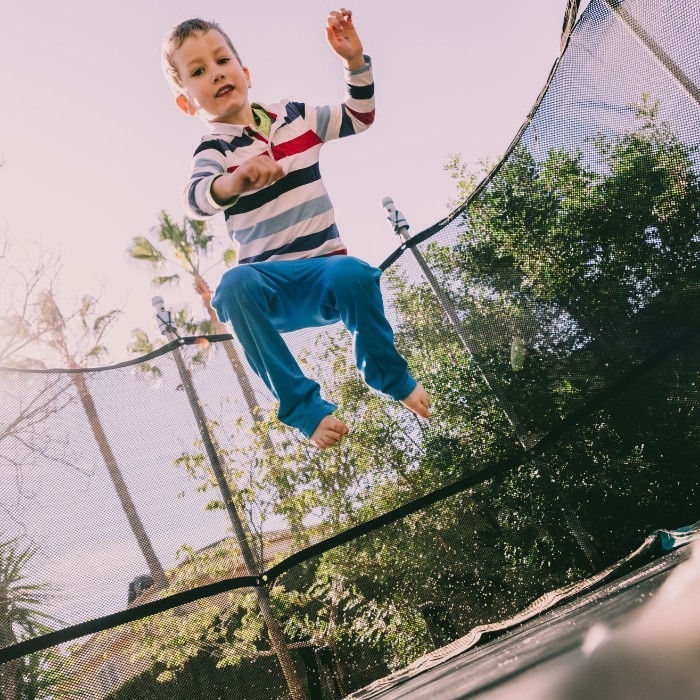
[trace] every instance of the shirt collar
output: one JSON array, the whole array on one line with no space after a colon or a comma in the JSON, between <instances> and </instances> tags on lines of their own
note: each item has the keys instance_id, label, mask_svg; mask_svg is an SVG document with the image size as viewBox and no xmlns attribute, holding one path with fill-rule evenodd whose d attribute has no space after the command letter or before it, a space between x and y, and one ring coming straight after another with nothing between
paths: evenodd
<instances>
[{"instance_id":1,"label":"shirt collar","mask_svg":"<svg viewBox=\"0 0 700 700\"><path fill-rule=\"evenodd\" d=\"M247 125L232 124L217 122L210 122L209 127L211 135L218 135L231 137L242 136ZM278 115L271 108L264 104L256 101L250 104L253 106L264 109L271 117L273 124L277 121Z\"/></svg>"}]
</instances>

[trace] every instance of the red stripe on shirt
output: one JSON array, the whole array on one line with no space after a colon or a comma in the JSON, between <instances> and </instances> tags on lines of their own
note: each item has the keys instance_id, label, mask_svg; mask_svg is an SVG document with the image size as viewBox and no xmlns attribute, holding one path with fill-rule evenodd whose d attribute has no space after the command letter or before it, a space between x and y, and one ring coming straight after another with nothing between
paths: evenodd
<instances>
[{"instance_id":1,"label":"red stripe on shirt","mask_svg":"<svg viewBox=\"0 0 700 700\"><path fill-rule=\"evenodd\" d=\"M304 152L315 146L320 145L322 141L315 132L309 130L299 136L283 143L272 147L272 152L276 161L278 160Z\"/></svg>"},{"instance_id":2,"label":"red stripe on shirt","mask_svg":"<svg viewBox=\"0 0 700 700\"><path fill-rule=\"evenodd\" d=\"M357 120L366 125L372 124L374 120L375 116L375 110L368 112L358 112L350 108L346 104L346 110L352 114Z\"/></svg>"},{"instance_id":3,"label":"red stripe on shirt","mask_svg":"<svg viewBox=\"0 0 700 700\"><path fill-rule=\"evenodd\" d=\"M276 161L304 152L318 145L323 143L315 132L309 130L295 138L281 144L272 146L272 153ZM234 172L240 165L227 167L227 172ZM267 151L256 156L271 156Z\"/></svg>"},{"instance_id":4,"label":"red stripe on shirt","mask_svg":"<svg viewBox=\"0 0 700 700\"><path fill-rule=\"evenodd\" d=\"M347 255L348 253L347 249L343 248L323 255L319 257L328 257L338 255Z\"/></svg>"}]
</instances>

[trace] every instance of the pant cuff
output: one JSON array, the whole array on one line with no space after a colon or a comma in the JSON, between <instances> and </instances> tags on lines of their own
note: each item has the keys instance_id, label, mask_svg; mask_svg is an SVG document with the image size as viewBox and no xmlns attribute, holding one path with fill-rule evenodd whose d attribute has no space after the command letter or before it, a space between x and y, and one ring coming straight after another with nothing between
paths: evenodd
<instances>
[{"instance_id":1,"label":"pant cuff","mask_svg":"<svg viewBox=\"0 0 700 700\"><path fill-rule=\"evenodd\" d=\"M314 407L314 411L310 411L303 423L293 427L297 427L304 435L309 439L321 421L324 417L333 413L337 408L337 406L324 400L321 405Z\"/></svg>"},{"instance_id":2,"label":"pant cuff","mask_svg":"<svg viewBox=\"0 0 700 700\"><path fill-rule=\"evenodd\" d=\"M417 385L417 381L409 374L407 373L405 378L393 392L387 392L388 394L393 400L400 401L406 398L414 390Z\"/></svg>"}]
</instances>

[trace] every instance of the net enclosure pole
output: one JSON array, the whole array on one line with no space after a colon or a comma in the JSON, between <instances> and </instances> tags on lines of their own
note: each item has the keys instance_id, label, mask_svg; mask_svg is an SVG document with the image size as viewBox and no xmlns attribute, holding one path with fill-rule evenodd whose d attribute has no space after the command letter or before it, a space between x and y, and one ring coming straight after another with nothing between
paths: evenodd
<instances>
[{"instance_id":1,"label":"net enclosure pole","mask_svg":"<svg viewBox=\"0 0 700 700\"><path fill-rule=\"evenodd\" d=\"M496 381L476 360L477 354L463 326L433 272L417 246L413 245L410 250L436 296L439 304L453 328L461 344L478 369L485 383L493 393L498 404L516 433L517 439L524 450L528 452L537 440L526 430L512 404L501 390ZM555 481L546 464L534 456L532 461L541 472L546 483L553 487L569 529L593 570L599 569L601 565L599 556L590 534L586 531L563 491ZM407 248L410 240L409 225L402 212L396 209L392 198L386 196L382 201L382 205L395 232Z\"/></svg>"},{"instance_id":2,"label":"net enclosure pole","mask_svg":"<svg viewBox=\"0 0 700 700\"><path fill-rule=\"evenodd\" d=\"M453 328L461 344L474 361L476 355L475 350L457 315L453 309L434 274L420 251L415 246L411 246L410 250L436 296L440 306ZM504 412L509 422L516 432L521 445L527 450L532 446L526 437L527 433L523 427L515 410L507 398L500 390L496 382L481 365L475 363L486 384L493 393ZM388 214L387 218L404 244L410 241L409 226L402 212L397 210L391 198L387 197L382 200L382 204Z\"/></svg>"},{"instance_id":3,"label":"net enclosure pole","mask_svg":"<svg viewBox=\"0 0 700 700\"><path fill-rule=\"evenodd\" d=\"M173 355L184 390L193 413L211 466L224 501L225 508L248 575L256 577L260 575L260 571L249 543L245 526L239 514L210 430L202 405L179 347L173 349ZM278 659L293 700L309 700L306 688L300 678L279 622L274 612L267 589L261 585L254 588L258 605L269 636L271 645ZM171 313L167 310L162 297L154 297L152 301L161 332L170 342L178 340Z\"/></svg>"},{"instance_id":4,"label":"net enclosure pole","mask_svg":"<svg viewBox=\"0 0 700 700\"><path fill-rule=\"evenodd\" d=\"M639 41L655 60L682 88L700 108L700 89L687 74L671 57L653 37L648 33L631 13L624 7L623 0L603 0L629 32Z\"/></svg>"},{"instance_id":5,"label":"net enclosure pole","mask_svg":"<svg viewBox=\"0 0 700 700\"><path fill-rule=\"evenodd\" d=\"M563 23L561 39L560 40L560 53L563 52L567 45L575 24L580 4L580 0L568 0Z\"/></svg>"},{"instance_id":6,"label":"net enclosure pole","mask_svg":"<svg viewBox=\"0 0 700 700\"><path fill-rule=\"evenodd\" d=\"M254 423L259 425L265 421L254 390L232 339L226 339L222 344L243 394L250 415ZM212 305L212 292L206 280L198 275L195 279L195 290L199 295L216 332L220 334L229 334L226 324L220 321ZM308 546L310 542L308 535L305 531L302 524L293 518L288 518L291 532L302 546ZM270 455L275 455L275 446L269 430L265 430L262 436L263 449ZM283 499L292 496L292 489L286 483L284 479L276 480L276 485ZM272 473L276 476L280 470L276 462L271 468Z\"/></svg>"}]
</instances>

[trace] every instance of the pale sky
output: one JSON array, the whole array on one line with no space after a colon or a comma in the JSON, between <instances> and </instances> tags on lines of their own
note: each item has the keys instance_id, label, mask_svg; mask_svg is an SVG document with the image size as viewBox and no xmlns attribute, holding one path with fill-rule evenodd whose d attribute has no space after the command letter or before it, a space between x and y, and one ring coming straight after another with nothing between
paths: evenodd
<instances>
[{"instance_id":1,"label":"pale sky","mask_svg":"<svg viewBox=\"0 0 700 700\"><path fill-rule=\"evenodd\" d=\"M232 39L252 75L251 99L269 102L285 97L318 105L343 101L343 67L326 43L324 29L327 12L340 6L327 1L238 3L215 0L173 0L165 4L123 0L117 3L64 0L60 2L6 0L0 10L0 84L4 101L0 127L0 227L15 238L40 240L60 251L66 264L62 288L65 297L104 290L104 309L121 307L124 314L108 342L111 362L123 360L131 329L140 326L157 335L152 319L150 270L129 261L125 251L133 236L147 233L157 222L161 209L181 220L180 193L188 174L191 154L208 127L178 110L160 72L159 43L169 26L195 16L218 21ZM495 159L506 149L533 104L557 56L566 0L434 0L429 3L401 3L390 0L357 0L349 5L365 50L373 58L378 116L369 132L326 145L320 163L342 236L351 253L377 265L398 245L380 207L383 196L392 196L416 233L446 216L455 185L443 168L451 153L460 153L469 164L483 158ZM187 289L161 292L170 306L186 299L199 314L198 299ZM221 219L214 222L223 244L227 243ZM207 276L213 289L220 271Z\"/></svg>"}]
</instances>

